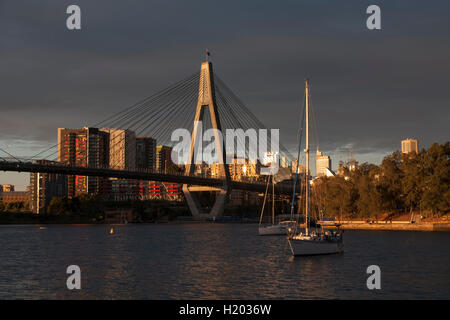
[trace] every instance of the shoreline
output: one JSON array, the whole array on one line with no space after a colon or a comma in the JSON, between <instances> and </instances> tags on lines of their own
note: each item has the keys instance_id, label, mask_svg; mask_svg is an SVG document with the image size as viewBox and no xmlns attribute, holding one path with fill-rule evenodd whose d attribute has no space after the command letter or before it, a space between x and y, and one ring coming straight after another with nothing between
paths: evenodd
<instances>
[{"instance_id":1,"label":"shoreline","mask_svg":"<svg viewBox=\"0 0 450 320\"><path fill-rule=\"evenodd\" d=\"M374 224L367 223L345 223L340 225L341 229L346 230L366 230L381 231L379 230L388 231L414 231L437 232L441 232L450 231L450 223L407 223L372 223ZM329 228L334 229L337 228L333 225L324 225L324 228Z\"/></svg>"},{"instance_id":2,"label":"shoreline","mask_svg":"<svg viewBox=\"0 0 450 320\"><path fill-rule=\"evenodd\" d=\"M355 230L378 231L411 231L434 232L450 232L450 223L392 223L394 224L375 223L371 224L367 223L345 223L340 225L340 228L344 230ZM114 223L91 222L83 221L61 221L57 222L31 221L16 221L0 222L0 226L13 225L103 225L107 226L114 225L133 225L156 224L179 224L202 223L229 224L257 224L257 222L218 221L218 222L211 221L191 220L184 221L174 220L172 221L148 222L131 222L126 224ZM323 225L324 229L336 229L336 225ZM304 227L304 224L299 226Z\"/></svg>"}]
</instances>

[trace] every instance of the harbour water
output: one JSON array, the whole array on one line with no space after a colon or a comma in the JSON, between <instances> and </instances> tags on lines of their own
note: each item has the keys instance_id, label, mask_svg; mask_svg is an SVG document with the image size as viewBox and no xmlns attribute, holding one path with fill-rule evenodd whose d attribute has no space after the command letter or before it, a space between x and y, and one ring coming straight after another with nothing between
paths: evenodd
<instances>
[{"instance_id":1,"label":"harbour water","mask_svg":"<svg viewBox=\"0 0 450 320\"><path fill-rule=\"evenodd\" d=\"M0 299L450 299L450 232L376 231L345 230L345 254L316 257L290 257L285 239L281 237L257 237L257 224L186 223L182 224L151 224L114 226L114 234L110 234L110 225L0 225ZM66 268L70 265L78 265L81 269L81 290L68 290L66 286ZM381 268L381 290L367 290L367 266L376 264Z\"/></svg>"}]
</instances>

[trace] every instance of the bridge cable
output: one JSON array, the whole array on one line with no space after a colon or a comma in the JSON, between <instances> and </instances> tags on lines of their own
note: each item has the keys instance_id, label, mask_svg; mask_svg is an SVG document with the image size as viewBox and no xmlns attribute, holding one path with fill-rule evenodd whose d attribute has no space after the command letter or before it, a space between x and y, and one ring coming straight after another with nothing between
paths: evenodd
<instances>
[{"instance_id":1,"label":"bridge cable","mask_svg":"<svg viewBox=\"0 0 450 320\"><path fill-rule=\"evenodd\" d=\"M98 123L91 126L92 127L97 127L107 122L107 121L115 118L120 119L119 116L123 116L126 111L129 112L125 114L129 114L133 112L136 112L142 108L147 106L149 102L157 99L162 96L168 92L172 91L192 78L196 76L198 72L172 85L167 88L160 91L146 98L119 112ZM38 153L30 158L31 159L35 158L40 155L54 148L59 146L59 142L58 144L52 146ZM52 156L55 152L51 154Z\"/></svg>"}]
</instances>

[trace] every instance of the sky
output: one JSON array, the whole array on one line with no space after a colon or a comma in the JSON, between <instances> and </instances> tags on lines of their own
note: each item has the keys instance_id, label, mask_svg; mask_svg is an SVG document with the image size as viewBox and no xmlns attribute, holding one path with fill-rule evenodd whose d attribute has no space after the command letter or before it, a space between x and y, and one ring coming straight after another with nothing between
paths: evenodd
<instances>
[{"instance_id":1,"label":"sky","mask_svg":"<svg viewBox=\"0 0 450 320\"><path fill-rule=\"evenodd\" d=\"M309 77L313 104L317 121L319 148L326 154L331 155L334 169L340 160L347 161L351 149L358 162L380 163L383 157L400 148L400 141L405 138L418 138L420 148L428 148L433 142L443 143L449 139L450 9L450 1L366 1L362 0L330 1L319 0L311 1L164 1L132 0L127 1L85 0L0 0L0 148L18 156L33 155L56 143L57 127L76 128L94 124L198 70L208 47L215 71L258 118L269 128L280 128L281 142L295 153L296 135L305 77ZM76 3L81 9L81 30L71 31L66 28L66 7ZM381 30L370 30L366 28L367 6L375 4L381 8ZM28 186L29 174L0 173L0 184L13 183L20 190Z\"/></svg>"}]
</instances>

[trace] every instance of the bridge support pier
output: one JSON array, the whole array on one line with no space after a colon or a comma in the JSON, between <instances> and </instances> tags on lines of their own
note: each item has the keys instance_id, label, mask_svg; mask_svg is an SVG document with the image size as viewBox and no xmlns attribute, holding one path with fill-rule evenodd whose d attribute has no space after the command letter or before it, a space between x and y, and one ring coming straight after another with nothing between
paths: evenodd
<instances>
[{"instance_id":1,"label":"bridge support pier","mask_svg":"<svg viewBox=\"0 0 450 320\"><path fill-rule=\"evenodd\" d=\"M208 108L210 116L212 128L221 133L221 125L215 97L214 80L212 66L211 62L203 62L201 65L198 100L193 130L191 137L189 160L186 166L186 175L194 175L195 163L196 159L194 159L195 150L195 146L197 138L199 121L203 121L205 108ZM226 162L224 143L219 137L217 132L215 132L214 140L215 140L219 166L219 170L224 176L224 183L216 188L203 189L200 191L216 191L217 195L214 204L209 213L205 213L194 193L199 191L197 187L184 184L182 189L186 200L193 217L197 219L214 218L221 216L224 211L225 205L230 189L230 178L229 169ZM202 143L202 136L199 142Z\"/></svg>"},{"instance_id":2,"label":"bridge support pier","mask_svg":"<svg viewBox=\"0 0 450 320\"><path fill-rule=\"evenodd\" d=\"M194 191L189 190L189 185L183 185L183 192L189 208L193 217L197 219L206 219L211 218L213 219L222 215L224 211L226 201L229 193L227 189L222 189L219 191L217 191L216 199L212 208L209 213L205 213L202 208L199 202L194 193Z\"/></svg>"}]
</instances>

